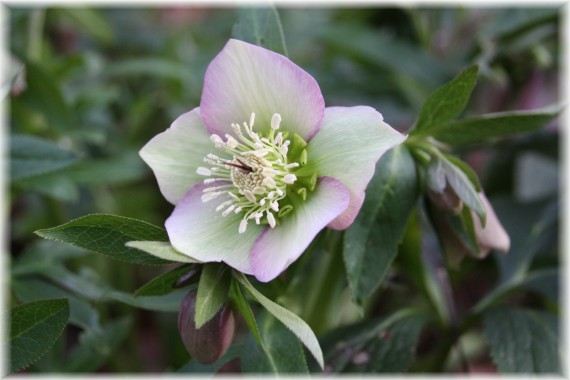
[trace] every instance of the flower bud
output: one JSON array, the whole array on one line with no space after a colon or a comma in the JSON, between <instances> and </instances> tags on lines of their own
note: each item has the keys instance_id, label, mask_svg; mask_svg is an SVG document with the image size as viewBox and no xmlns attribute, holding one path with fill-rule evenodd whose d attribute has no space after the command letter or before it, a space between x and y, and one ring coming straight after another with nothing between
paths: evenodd
<instances>
[{"instance_id":1,"label":"flower bud","mask_svg":"<svg viewBox=\"0 0 570 380\"><path fill-rule=\"evenodd\" d=\"M481 259L486 257L493 249L507 253L510 247L510 238L498 219L490 203L483 192L477 194L486 208L487 221L485 227L482 227L479 217L471 210L471 214L476 240L476 246L467 242L465 236L466 232L461 230L459 217L449 214L443 213L438 210L438 206L429 205L428 210L443 249L447 257L448 262L453 266L457 266L466 254L473 257Z\"/></svg>"},{"instance_id":2,"label":"flower bud","mask_svg":"<svg viewBox=\"0 0 570 380\"><path fill-rule=\"evenodd\" d=\"M490 203L483 192L478 194L485 207L487 216L485 227L482 227L479 218L473 215L474 225L478 243L480 248L479 257L485 257L493 249L507 253L510 248L510 240L509 236L498 219L491 204Z\"/></svg>"},{"instance_id":3,"label":"flower bud","mask_svg":"<svg viewBox=\"0 0 570 380\"><path fill-rule=\"evenodd\" d=\"M199 329L196 328L195 321L195 310L197 291L193 290L186 295L181 304L178 319L178 328L180 336L187 350L194 359L203 364L212 364L225 354L233 339L235 325L235 321L232 310L226 304L221 308L216 315Z\"/></svg>"}]
</instances>

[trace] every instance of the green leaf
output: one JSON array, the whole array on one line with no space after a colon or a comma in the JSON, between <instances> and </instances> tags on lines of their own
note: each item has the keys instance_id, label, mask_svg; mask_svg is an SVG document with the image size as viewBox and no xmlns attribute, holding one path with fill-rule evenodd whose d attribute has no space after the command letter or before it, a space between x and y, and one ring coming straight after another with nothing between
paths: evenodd
<instances>
[{"instance_id":1,"label":"green leaf","mask_svg":"<svg viewBox=\"0 0 570 380\"><path fill-rule=\"evenodd\" d=\"M19 135L12 135L10 138L10 177L12 182L14 182L34 176L50 172L59 170L72 164L77 160L77 157L73 154L60 148L52 142L31 136Z\"/></svg>"},{"instance_id":2,"label":"green leaf","mask_svg":"<svg viewBox=\"0 0 570 380\"><path fill-rule=\"evenodd\" d=\"M158 276L141 287L135 291L134 295L135 297L146 296L157 296L164 295L176 290L173 286L178 279L183 275L192 270L192 266L188 265L182 265L172 270Z\"/></svg>"},{"instance_id":3,"label":"green leaf","mask_svg":"<svg viewBox=\"0 0 570 380\"><path fill-rule=\"evenodd\" d=\"M409 43L406 39L396 38L393 34L370 28L365 28L354 23L350 25L344 25L340 23L334 23L331 27L322 29L319 38L325 45L333 48L335 56L345 56L355 63L362 63L373 67L374 71L383 70L390 74L388 79L399 78L405 83L401 87L402 91L406 91L405 87L411 87L417 83L423 84L433 88L444 81L450 75L451 67L447 61L434 58L434 56L426 53L425 49L418 49L417 45Z\"/></svg>"},{"instance_id":4,"label":"green leaf","mask_svg":"<svg viewBox=\"0 0 570 380\"><path fill-rule=\"evenodd\" d=\"M478 66L474 65L466 69L451 81L438 89L429 96L424 103L421 109L414 130L410 133L413 135L431 135L435 129L446 124L460 114L466 106L477 79Z\"/></svg>"},{"instance_id":5,"label":"green leaf","mask_svg":"<svg viewBox=\"0 0 570 380\"><path fill-rule=\"evenodd\" d=\"M125 341L131 332L132 325L132 321L130 317L123 317L109 323L103 327L101 334L94 335L92 331L86 331L79 336L79 344L73 348L64 362L65 364L61 372L84 373L93 372L97 370L116 354L118 350Z\"/></svg>"},{"instance_id":6,"label":"green leaf","mask_svg":"<svg viewBox=\"0 0 570 380\"><path fill-rule=\"evenodd\" d=\"M243 274L233 271L233 276L249 293L257 301L268 311L280 321L294 333L308 349L312 354L321 368L322 370L324 367L323 355L318 341L315 335L309 326L300 318L295 314L270 300L254 288Z\"/></svg>"},{"instance_id":7,"label":"green leaf","mask_svg":"<svg viewBox=\"0 0 570 380\"><path fill-rule=\"evenodd\" d=\"M478 177L474 170L465 162L457 157L450 154L444 154L445 158L451 162L454 165L463 171L463 172L469 179L474 187L476 192L482 192L482 187Z\"/></svg>"},{"instance_id":8,"label":"green leaf","mask_svg":"<svg viewBox=\"0 0 570 380\"><path fill-rule=\"evenodd\" d=\"M43 356L56 341L63 332L69 317L69 302L65 299L56 299L54 300L45 300L33 302L17 306L10 310L10 333L9 337L10 357L10 371L13 372L24 369Z\"/></svg>"},{"instance_id":9,"label":"green leaf","mask_svg":"<svg viewBox=\"0 0 570 380\"><path fill-rule=\"evenodd\" d=\"M558 116L561 107L548 107L539 110L527 111L519 111L496 113L455 121L445 125L441 125L438 129L433 131L432 135L440 141L454 145L462 145L482 142L488 139L505 137L514 134L533 132L542 128L548 123Z\"/></svg>"},{"instance_id":10,"label":"green leaf","mask_svg":"<svg viewBox=\"0 0 570 380\"><path fill-rule=\"evenodd\" d=\"M438 317L438 322L442 325L449 325L452 313L444 284L444 280L439 274L439 269L441 266L441 259L434 258L434 254L440 256L439 252L424 247L437 247L437 243L435 233L424 212L419 213L424 209L418 206L412 213L405 230L403 239L397 259L398 268L413 282L416 287L430 303L433 309L432 313Z\"/></svg>"},{"instance_id":11,"label":"green leaf","mask_svg":"<svg viewBox=\"0 0 570 380\"><path fill-rule=\"evenodd\" d=\"M547 231L556 231L559 214L559 205L556 201L545 204L545 202L521 203L505 198L493 199L493 207L511 239L511 246L508 255L498 253L494 255L498 262L501 284L515 284L525 278L533 258L545 242L552 241Z\"/></svg>"},{"instance_id":12,"label":"green leaf","mask_svg":"<svg viewBox=\"0 0 570 380\"><path fill-rule=\"evenodd\" d=\"M26 68L26 82L27 88L17 97L13 98L14 102L17 107L23 106L21 117L37 117L39 112L45 119L48 128L61 130L63 129L68 130L72 128L72 114L69 106L66 102L60 89L60 84L55 81L55 75L45 70L45 66L27 61L25 62Z\"/></svg>"},{"instance_id":13,"label":"green leaf","mask_svg":"<svg viewBox=\"0 0 570 380\"><path fill-rule=\"evenodd\" d=\"M48 299L67 299L69 303L69 319L68 323L79 327L96 335L101 332L101 328L99 320L99 313L91 304L83 299L76 296L72 292L57 286L45 280L27 276L23 278L13 278L11 282L11 289L18 300L25 303Z\"/></svg>"},{"instance_id":14,"label":"green leaf","mask_svg":"<svg viewBox=\"0 0 570 380\"><path fill-rule=\"evenodd\" d=\"M128 293L112 290L107 294L106 299L118 301L137 308L153 311L170 312L178 312L180 307L181 302L185 295L188 293L189 289L193 289L192 285L190 288L178 289L165 295L157 296L142 296L136 297Z\"/></svg>"},{"instance_id":15,"label":"green leaf","mask_svg":"<svg viewBox=\"0 0 570 380\"><path fill-rule=\"evenodd\" d=\"M167 264L171 262L144 253L134 248L126 247L126 243L135 240L147 240L168 241L166 230L146 222L126 217L104 214L91 214L71 221L65 224L52 228L39 230L34 233L45 238L63 242L110 256L111 258L132 263L150 265Z\"/></svg>"},{"instance_id":16,"label":"green leaf","mask_svg":"<svg viewBox=\"0 0 570 380\"><path fill-rule=\"evenodd\" d=\"M353 299L360 304L379 286L389 269L391 264L397 253L409 215L417 203L418 195L416 172L414 161L410 153L403 145L387 152L376 165L375 175L367 187L365 199L360 212L355 221L345 232L343 246L343 255L346 267L347 277L352 291Z\"/></svg>"},{"instance_id":17,"label":"green leaf","mask_svg":"<svg viewBox=\"0 0 570 380\"><path fill-rule=\"evenodd\" d=\"M277 9L273 6L268 7L242 8L237 9L237 21L233 28L232 35L234 38L260 46L286 56L288 55L282 26Z\"/></svg>"},{"instance_id":18,"label":"green leaf","mask_svg":"<svg viewBox=\"0 0 570 380\"><path fill-rule=\"evenodd\" d=\"M58 13L67 16L67 18L73 22L79 27L81 31L85 32L96 38L103 43L110 43L114 41L113 29L111 25L107 22L105 18L101 16L98 10L87 8L79 8L63 7L57 9Z\"/></svg>"},{"instance_id":19,"label":"green leaf","mask_svg":"<svg viewBox=\"0 0 570 380\"><path fill-rule=\"evenodd\" d=\"M25 192L34 191L60 201L65 202L76 203L79 198L79 188L73 180L66 175L66 170L56 170L56 171L41 175L34 176L27 178L21 179L17 181L17 187Z\"/></svg>"},{"instance_id":20,"label":"green leaf","mask_svg":"<svg viewBox=\"0 0 570 380\"><path fill-rule=\"evenodd\" d=\"M549 322L538 312L522 309L511 309L503 307L490 310L484 314L484 331L491 349L491 355L500 372L507 373L561 373L560 362L559 341L557 333L551 329Z\"/></svg>"},{"instance_id":21,"label":"green leaf","mask_svg":"<svg viewBox=\"0 0 570 380\"><path fill-rule=\"evenodd\" d=\"M323 339L326 355L326 362L333 368L329 369L334 372L398 373L405 372L413 362L420 334L428 319L416 310L406 309L397 312L387 317L379 318L344 327L333 332Z\"/></svg>"},{"instance_id":22,"label":"green leaf","mask_svg":"<svg viewBox=\"0 0 570 380\"><path fill-rule=\"evenodd\" d=\"M242 293L240 288L238 284L232 278L232 282L230 288L230 296L235 306L240 312L253 337L262 348L263 346L263 342L253 313L249 304Z\"/></svg>"},{"instance_id":23,"label":"green leaf","mask_svg":"<svg viewBox=\"0 0 570 380\"><path fill-rule=\"evenodd\" d=\"M153 57L139 57L135 59L123 60L122 61L110 64L105 71L106 76L120 77L135 76L149 76L153 77L178 80L183 81L187 79L188 75L188 69L183 63L176 61Z\"/></svg>"},{"instance_id":24,"label":"green leaf","mask_svg":"<svg viewBox=\"0 0 570 380\"><path fill-rule=\"evenodd\" d=\"M81 184L87 185L100 184L120 184L139 180L147 174L147 169L137 152L128 150L110 158L100 159L83 160L65 170L64 174L75 182Z\"/></svg>"},{"instance_id":25,"label":"green leaf","mask_svg":"<svg viewBox=\"0 0 570 380\"><path fill-rule=\"evenodd\" d=\"M301 373L308 374L308 369L303 349L296 336L280 322L268 313L266 312L260 316L260 323L264 345L260 346L250 334L246 340L242 351L241 360L242 370L246 373L267 373L278 374Z\"/></svg>"},{"instance_id":26,"label":"green leaf","mask_svg":"<svg viewBox=\"0 0 570 380\"><path fill-rule=\"evenodd\" d=\"M130 241L124 244L126 247L133 248L140 250L160 259L166 260L174 262L193 263L199 263L201 262L177 251L169 242L159 241Z\"/></svg>"},{"instance_id":27,"label":"green leaf","mask_svg":"<svg viewBox=\"0 0 570 380\"><path fill-rule=\"evenodd\" d=\"M204 264L199 282L195 310L195 320L196 328L199 329L214 316L227 301L231 280L231 276L228 265L223 264L210 263Z\"/></svg>"},{"instance_id":28,"label":"green leaf","mask_svg":"<svg viewBox=\"0 0 570 380\"><path fill-rule=\"evenodd\" d=\"M560 277L558 268L552 268L546 269L535 270L529 273L525 280L519 286L539 292L543 294L554 302L559 303L559 299Z\"/></svg>"},{"instance_id":29,"label":"green leaf","mask_svg":"<svg viewBox=\"0 0 570 380\"><path fill-rule=\"evenodd\" d=\"M455 192L463 201L466 205L478 215L482 222L482 225L485 225L486 217L486 210L471 180L462 169L456 166L445 157L442 155L435 158L434 165L439 165L441 170L445 173L445 177L448 183Z\"/></svg>"}]
</instances>

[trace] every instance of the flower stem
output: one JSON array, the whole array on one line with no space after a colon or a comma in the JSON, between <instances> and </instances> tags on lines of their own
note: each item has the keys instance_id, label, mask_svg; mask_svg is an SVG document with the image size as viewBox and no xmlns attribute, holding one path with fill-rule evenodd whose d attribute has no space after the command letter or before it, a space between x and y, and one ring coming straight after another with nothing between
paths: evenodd
<instances>
[{"instance_id":1,"label":"flower stem","mask_svg":"<svg viewBox=\"0 0 570 380\"><path fill-rule=\"evenodd\" d=\"M41 59L42 45L43 32L45 21L45 9L34 9L31 14L28 25L28 59L32 61L38 61Z\"/></svg>"}]
</instances>

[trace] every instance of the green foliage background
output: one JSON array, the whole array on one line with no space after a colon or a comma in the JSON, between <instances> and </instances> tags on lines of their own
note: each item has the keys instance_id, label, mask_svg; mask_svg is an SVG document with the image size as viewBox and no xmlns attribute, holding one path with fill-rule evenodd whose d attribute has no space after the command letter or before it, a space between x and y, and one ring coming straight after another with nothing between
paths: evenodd
<instances>
[{"instance_id":1,"label":"green foliage background","mask_svg":"<svg viewBox=\"0 0 570 380\"><path fill-rule=\"evenodd\" d=\"M9 99L10 194L10 300L12 305L47 299L69 299L69 323L47 354L17 366L33 373L76 372L198 372L219 370L220 365L202 366L190 359L177 333L176 310L187 289L164 294L165 278L135 297L132 293L162 272L171 282L173 267L135 265L51 241L44 241L32 233L92 213L116 214L162 226L173 207L161 196L152 173L138 156L138 150L152 137L167 128L177 116L199 105L204 69L233 33L279 51L282 41L249 33L242 22L259 22L260 33L275 26L274 11L253 16L243 9L189 7L155 8L29 8L9 6L10 82L2 95ZM409 219L389 224L404 241L373 241L390 249L385 273L360 278L362 261L352 266L346 257L349 247L366 259L372 252L348 244L372 233L368 222L343 237L329 230L322 233L304 256L287 271L291 284L284 277L255 288L300 315L319 336L329 371L390 372L462 371L559 372L557 333L559 261L558 242L559 121L554 121L540 131L473 144L473 136L441 130L442 141L462 141L453 152L473 167L512 240L509 255L495 254L485 260L465 259L443 282L434 275L441 249L424 215L414 211ZM288 56L317 79L328 106L369 105L379 110L390 125L404 133L412 126L428 95L474 63L479 65L478 83L461 117L473 117L494 112L535 110L559 102L560 58L560 10L556 8L433 8L312 8L278 7ZM316 370L308 354L305 362L299 341L266 313L258 319L262 339L269 348L267 355L279 357L277 341L291 351L291 361L275 363L279 373ZM244 351L242 370L261 371L268 369L260 349L243 323L225 359L237 358ZM523 123L510 114L494 124L508 133L534 131L536 123L546 123L552 114ZM530 343L529 356L509 355L514 346L503 343L528 330L531 337L546 337L538 347ZM383 359L362 364L350 356L359 349ZM399 345L370 338L389 330ZM521 328L513 332L492 328L509 321ZM362 288L361 297L352 302L353 287ZM457 349L454 329L461 331L461 350ZM549 357L530 367L529 358L540 359L546 351ZM414 310L432 310L436 321ZM121 246L109 255L135 251ZM418 131L431 129L429 123L417 126ZM240 369L234 360L225 369ZM411 209L403 200L399 210ZM514 362L500 360L505 355L514 358ZM444 112L433 116L453 118ZM257 316L262 309L252 304ZM392 199L378 200L392 205Z\"/></svg>"}]
</instances>

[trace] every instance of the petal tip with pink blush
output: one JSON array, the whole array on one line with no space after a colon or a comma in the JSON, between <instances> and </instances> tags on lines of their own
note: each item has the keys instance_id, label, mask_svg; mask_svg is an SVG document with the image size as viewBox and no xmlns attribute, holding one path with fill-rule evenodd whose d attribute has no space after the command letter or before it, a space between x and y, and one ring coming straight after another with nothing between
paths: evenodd
<instances>
[{"instance_id":1,"label":"petal tip with pink blush","mask_svg":"<svg viewBox=\"0 0 570 380\"><path fill-rule=\"evenodd\" d=\"M311 138L318 132L324 113L324 100L318 84L314 78L286 57L271 51L239 40L231 39L209 65L206 71L200 106L201 115L210 134L217 134L222 136L226 133L232 134L231 124L248 121L252 112L256 113L256 125L261 128L270 128L272 114L278 113L282 116L285 129L297 133L306 140Z\"/></svg>"}]
</instances>

